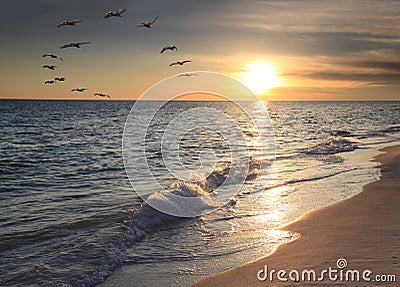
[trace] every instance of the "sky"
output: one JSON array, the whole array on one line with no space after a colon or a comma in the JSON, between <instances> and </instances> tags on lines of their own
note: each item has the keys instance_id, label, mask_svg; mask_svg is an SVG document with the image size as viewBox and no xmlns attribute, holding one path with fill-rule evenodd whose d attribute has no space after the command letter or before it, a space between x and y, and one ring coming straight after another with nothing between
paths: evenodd
<instances>
[{"instance_id":1,"label":"sky","mask_svg":"<svg viewBox=\"0 0 400 287\"><path fill-rule=\"evenodd\" d=\"M109 94L113 100L134 100L156 83L173 75L195 71L208 71L222 73L243 82L263 100L400 100L400 1L384 0L319 0L167 0L12 0L1 0L3 14L0 18L1 45L0 98L33 99L97 99L93 94L97 92ZM91 45L60 50L60 46L67 42L91 41ZM83 20L75 27L56 28L59 22L76 19ZM105 20L106 11L128 9L121 18L113 17ZM151 19L155 16L160 16L151 29L137 28L140 23ZM45 81L56 77L65 77L67 81L45 86ZM170 51L160 54L160 49L166 45L176 45L179 51ZM53 53L62 57L64 61L41 57L46 53ZM193 61L183 66L168 66L173 62L188 59ZM85 87L89 89L86 93L71 92L72 88ZM54 72L42 68L46 63L58 66Z\"/></svg>"}]
</instances>

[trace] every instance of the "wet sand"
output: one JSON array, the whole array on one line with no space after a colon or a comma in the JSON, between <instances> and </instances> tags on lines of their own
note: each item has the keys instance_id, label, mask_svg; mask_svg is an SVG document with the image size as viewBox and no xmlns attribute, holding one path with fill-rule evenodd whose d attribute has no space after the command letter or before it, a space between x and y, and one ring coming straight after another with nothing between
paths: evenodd
<instances>
[{"instance_id":1,"label":"wet sand","mask_svg":"<svg viewBox=\"0 0 400 287\"><path fill-rule=\"evenodd\" d=\"M220 287L303 286L307 285L320 286L398 286L400 279L400 146L383 149L384 154L377 156L374 160L380 162L382 175L380 180L363 187L363 192L351 198L324 208L310 212L294 222L281 228L287 230L299 233L300 237L296 240L278 247L271 255L224 272L206 277L192 284L191 287ZM323 277L322 281L316 282L308 279L307 273L304 280L300 280L304 269L315 270L317 279ZM360 282L345 280L347 270L358 270L360 275ZM331 274L333 278L343 272L343 280L330 280L327 272L322 277L320 271L331 268L339 272ZM377 275L395 275L398 283L378 282ZM260 281L257 277L258 270L265 270L266 265L268 276L265 281ZM299 273L300 281L296 282L290 278L288 273L293 269ZM280 273L286 282L278 280L277 273L270 274L272 269L277 270L286 270L286 274ZM347 261L347 267L341 269L337 265L337 260L342 258ZM368 282L362 278L363 270L371 270L372 274L365 273L365 278L372 280ZM291 278L295 279L297 273L293 272ZM259 277L265 277L265 272L261 272ZM348 272L348 276L351 280L353 276Z\"/></svg>"}]
</instances>

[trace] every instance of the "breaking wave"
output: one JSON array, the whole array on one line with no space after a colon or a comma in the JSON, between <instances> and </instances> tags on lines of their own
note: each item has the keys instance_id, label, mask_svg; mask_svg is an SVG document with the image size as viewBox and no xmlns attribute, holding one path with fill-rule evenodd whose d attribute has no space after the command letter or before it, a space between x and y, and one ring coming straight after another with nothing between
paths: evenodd
<instances>
[{"instance_id":1,"label":"breaking wave","mask_svg":"<svg viewBox=\"0 0 400 287\"><path fill-rule=\"evenodd\" d=\"M358 148L361 142L357 138L351 137L334 137L305 149L305 154L318 155L329 155L338 153L345 152L353 151Z\"/></svg>"},{"instance_id":2,"label":"breaking wave","mask_svg":"<svg viewBox=\"0 0 400 287\"><path fill-rule=\"evenodd\" d=\"M177 181L171 184L169 188L166 190L156 192L149 196L146 201L141 207L134 211L132 217L126 224L126 231L118 241L114 243L100 267L93 274L78 282L75 286L82 287L94 286L97 284L104 281L118 265L122 264L126 258L126 250L135 242L143 240L148 233L159 227L168 225L183 219L183 218L163 213L155 209L151 205L158 202L171 205L178 204L176 201L180 197L190 197L195 199L195 206L186 206L188 213L192 208L213 209L216 207L212 199L212 193L225 182L230 174L230 168L227 164L216 168L207 178L201 181L193 182ZM250 181L257 177L261 162L251 157L248 163L248 171L246 179ZM232 204L232 200L226 204ZM229 182L235 183L234 179ZM183 205L179 204L180 208Z\"/></svg>"}]
</instances>

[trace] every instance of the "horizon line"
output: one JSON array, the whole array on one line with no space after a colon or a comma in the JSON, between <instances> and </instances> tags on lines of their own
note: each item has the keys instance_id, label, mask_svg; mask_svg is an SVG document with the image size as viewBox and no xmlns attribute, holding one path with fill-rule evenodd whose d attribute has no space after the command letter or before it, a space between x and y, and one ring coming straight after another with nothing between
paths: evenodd
<instances>
[{"instance_id":1,"label":"horizon line","mask_svg":"<svg viewBox=\"0 0 400 287\"><path fill-rule=\"evenodd\" d=\"M0 98L0 101L59 101L78 101L87 102L91 101L96 102L132 102L141 101L146 102L165 101L160 99L150 100L145 100L125 99L127 100L119 99L116 100L112 99L108 100L94 99L43 99L21 98ZM357 100L353 99L345 100L337 99L339 100L275 100L259 99L259 101L270 102L400 102L400 99L396 100L396 99L368 100ZM170 100L177 102L229 102L231 101L225 100ZM234 102L256 102L251 100L238 100Z\"/></svg>"}]
</instances>

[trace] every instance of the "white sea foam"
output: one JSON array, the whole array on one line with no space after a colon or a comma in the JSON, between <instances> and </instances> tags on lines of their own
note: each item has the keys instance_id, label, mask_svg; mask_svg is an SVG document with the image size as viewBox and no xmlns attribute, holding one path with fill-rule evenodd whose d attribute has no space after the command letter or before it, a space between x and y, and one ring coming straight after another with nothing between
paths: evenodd
<instances>
[{"instance_id":1,"label":"white sea foam","mask_svg":"<svg viewBox=\"0 0 400 287\"><path fill-rule=\"evenodd\" d=\"M230 175L230 169L229 165L221 165L214 170L206 179L196 182L191 182L177 181L171 184L170 188L156 192L149 196L146 201L132 216L132 223L141 228L146 229L155 227L181 219L179 217L170 215L160 212L151 206L167 206L172 209L179 207L184 208L183 213L197 215L201 211L211 210L219 206L212 198L213 192L227 180L228 176L233 176L229 183L236 184L234 175ZM259 171L260 161L250 157L249 163L249 167L247 175L248 180L254 179L257 175ZM190 198L186 205L182 205L180 202L186 198Z\"/></svg>"}]
</instances>

